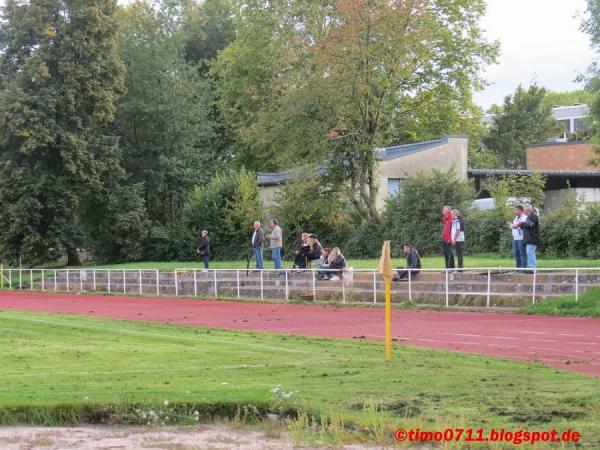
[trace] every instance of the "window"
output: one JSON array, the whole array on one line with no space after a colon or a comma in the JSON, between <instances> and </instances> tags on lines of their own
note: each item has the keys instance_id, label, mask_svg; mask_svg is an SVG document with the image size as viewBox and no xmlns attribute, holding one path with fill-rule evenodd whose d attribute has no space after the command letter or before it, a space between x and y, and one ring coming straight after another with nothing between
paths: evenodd
<instances>
[{"instance_id":1,"label":"window","mask_svg":"<svg viewBox=\"0 0 600 450\"><path fill-rule=\"evenodd\" d=\"M402 189L402 185L404 181L404 179L396 178L388 178L388 197L390 198L398 194Z\"/></svg>"}]
</instances>

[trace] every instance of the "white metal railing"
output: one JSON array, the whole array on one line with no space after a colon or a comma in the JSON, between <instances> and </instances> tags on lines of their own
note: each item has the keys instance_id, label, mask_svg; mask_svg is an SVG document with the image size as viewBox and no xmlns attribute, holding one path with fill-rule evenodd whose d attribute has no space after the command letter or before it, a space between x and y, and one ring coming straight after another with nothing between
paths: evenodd
<instances>
[{"instance_id":1,"label":"white metal railing","mask_svg":"<svg viewBox=\"0 0 600 450\"><path fill-rule=\"evenodd\" d=\"M329 295L334 294L344 302L357 296L363 301L378 302L378 297L383 297L383 280L374 269L349 269L345 270L317 269L298 270L218 269L203 270L195 268L184 268L167 271L151 269L54 269L6 268L0 270L0 279L4 288L23 290L82 292L102 292L133 295L164 295L206 297L268 298L288 301L292 298L310 298L317 301L319 294ZM442 299L446 307L452 306L450 300L452 296L465 295L485 298L482 306L491 307L493 297L517 297L535 302L541 297L573 294L577 303L582 287L600 286L600 268L572 268L514 269L500 268L465 268L463 273L455 269L407 269L407 279L400 283L394 283L392 295L412 302L417 295ZM337 274L340 278L340 283L320 282L321 275L325 272ZM529 270L528 276L511 281L509 276ZM540 292L538 288L551 284L556 292ZM551 273L560 279L553 281L547 278L540 280L544 275ZM505 278L494 279L499 275L509 275ZM441 274L436 278L429 274Z\"/></svg>"}]
</instances>

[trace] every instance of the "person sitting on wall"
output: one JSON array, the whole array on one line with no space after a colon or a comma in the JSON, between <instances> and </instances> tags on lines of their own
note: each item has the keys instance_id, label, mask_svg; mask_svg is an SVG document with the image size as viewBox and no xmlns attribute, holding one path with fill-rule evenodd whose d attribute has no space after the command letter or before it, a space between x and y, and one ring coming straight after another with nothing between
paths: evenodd
<instances>
[{"instance_id":1,"label":"person sitting on wall","mask_svg":"<svg viewBox=\"0 0 600 450\"><path fill-rule=\"evenodd\" d=\"M307 266L307 256L310 251L310 246L308 240L308 233L301 233L301 244L300 249L295 252L294 260L293 269L305 269Z\"/></svg>"},{"instance_id":2,"label":"person sitting on wall","mask_svg":"<svg viewBox=\"0 0 600 450\"><path fill-rule=\"evenodd\" d=\"M315 261L320 259L322 254L322 247L315 234L309 234L308 238L309 250L307 254L307 258L305 258L309 261Z\"/></svg>"},{"instance_id":3,"label":"person sitting on wall","mask_svg":"<svg viewBox=\"0 0 600 450\"><path fill-rule=\"evenodd\" d=\"M324 277L327 272L326 268L329 268L329 263L328 258L330 253L330 249L326 247L322 249L322 254L317 264L318 270L319 275L321 279L324 279Z\"/></svg>"},{"instance_id":4,"label":"person sitting on wall","mask_svg":"<svg viewBox=\"0 0 600 450\"><path fill-rule=\"evenodd\" d=\"M328 259L328 269L323 275L323 280L330 280L335 281L340 280L343 276L343 271L347 265L346 261L339 248L338 247L334 247L329 254Z\"/></svg>"},{"instance_id":5,"label":"person sitting on wall","mask_svg":"<svg viewBox=\"0 0 600 450\"><path fill-rule=\"evenodd\" d=\"M419 270L414 269L422 269L420 257L417 250L413 247L411 243L407 242L404 245L403 250L406 255L406 268L397 270L397 276L393 277L393 281L409 281L409 270L410 272L411 281L415 279L419 273Z\"/></svg>"}]
</instances>

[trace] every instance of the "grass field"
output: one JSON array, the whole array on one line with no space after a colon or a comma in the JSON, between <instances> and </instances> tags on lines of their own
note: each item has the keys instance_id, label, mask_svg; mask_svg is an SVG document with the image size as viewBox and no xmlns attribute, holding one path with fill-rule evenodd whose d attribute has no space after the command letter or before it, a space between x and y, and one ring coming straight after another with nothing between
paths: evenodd
<instances>
[{"instance_id":1,"label":"grass field","mask_svg":"<svg viewBox=\"0 0 600 450\"><path fill-rule=\"evenodd\" d=\"M521 309L521 312L532 314L559 315L593 317L600 317L600 288L590 288L579 296L578 302L575 302L575 296L571 295L557 298L548 299L526 307Z\"/></svg>"},{"instance_id":2,"label":"grass field","mask_svg":"<svg viewBox=\"0 0 600 450\"><path fill-rule=\"evenodd\" d=\"M302 429L312 429L309 417L314 414L324 423L319 435L338 444L345 440L387 441L396 426L412 426L427 430L443 429L447 426L541 430L570 428L584 434L581 443L584 448L600 448L600 380L537 365L477 356L401 346L395 347L394 360L387 365L383 360L383 348L381 343L180 327L71 316L0 311L0 423L7 424L18 422L52 424L108 420L141 423L157 419L167 423L193 421L195 410L204 418L215 414L248 416L267 409L290 408L309 412L288 425L295 434L302 434ZM272 394L275 386L280 386L280 394ZM473 448L489 448L480 444Z\"/></svg>"},{"instance_id":3,"label":"grass field","mask_svg":"<svg viewBox=\"0 0 600 450\"><path fill-rule=\"evenodd\" d=\"M90 267L103 268L117 268L173 270L179 268L202 268L203 264L198 261L185 261L183 262L140 262L123 264L101 265L90 265ZM595 267L600 267L600 259L589 260L572 258L559 259L552 258L538 258L538 267L543 268ZM514 267L514 260L510 258L491 256L465 257L465 267L480 268L495 267L510 268ZM356 269L376 269L378 264L378 259L348 259L348 265ZM211 261L210 267L214 269L242 269L246 267L246 261ZM442 256L422 257L423 268L444 268L444 261ZM397 257L393 262L394 266L405 266L405 260ZM271 261L265 261L265 268L273 268ZM284 260L284 267L291 267L291 262ZM255 265L251 261L251 268ZM270 252L266 251L265 256Z\"/></svg>"}]
</instances>

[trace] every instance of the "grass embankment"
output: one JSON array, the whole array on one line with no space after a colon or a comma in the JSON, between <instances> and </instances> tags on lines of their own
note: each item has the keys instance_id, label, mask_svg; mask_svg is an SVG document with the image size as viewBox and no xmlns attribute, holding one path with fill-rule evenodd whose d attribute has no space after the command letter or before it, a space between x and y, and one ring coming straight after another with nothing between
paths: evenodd
<instances>
[{"instance_id":1,"label":"grass embankment","mask_svg":"<svg viewBox=\"0 0 600 450\"><path fill-rule=\"evenodd\" d=\"M96 265L86 265L87 268L145 269L159 269L165 271L170 271L182 268L203 268L203 263L196 261L185 261L183 262L138 262L122 264ZM514 259L490 255L484 256L465 257L465 268L514 268ZM563 259L551 258L538 258L538 267L543 268L599 267L600 267L600 259L586 260L572 258ZM241 260L237 261L210 261L210 267L214 269L246 269L246 261ZM348 259L348 266L357 269L377 269L379 259ZM443 257L431 256L422 258L423 267L433 269L445 267ZM391 261L395 267L405 266L405 258L396 258ZM292 263L284 260L284 267L291 267ZM266 268L272 268L270 261L266 261ZM254 267L254 261L251 261L251 267ZM266 258L269 251L265 251Z\"/></svg>"},{"instance_id":2,"label":"grass embankment","mask_svg":"<svg viewBox=\"0 0 600 450\"><path fill-rule=\"evenodd\" d=\"M600 288L591 288L579 295L577 303L574 295L565 296L546 300L539 302L534 305L530 305L521 309L521 312L529 314L538 314L564 316L572 316L593 317L600 318Z\"/></svg>"},{"instance_id":3,"label":"grass embankment","mask_svg":"<svg viewBox=\"0 0 600 450\"><path fill-rule=\"evenodd\" d=\"M181 327L70 316L1 311L0 319L0 423L70 424L86 421L144 423L155 421L170 423L194 422L194 412L207 419L215 415L249 417L261 416L267 408L290 407L313 414L329 425L325 431L317 426L319 438L329 437L338 443L346 439L390 442L394 427L419 427L426 430L439 430L449 426L541 430L570 428L584 434L581 443L588 448L600 448L600 380L536 365L478 356L401 346L396 346L393 362L385 364L382 343ZM295 436L309 425L305 415L289 426ZM282 393L275 395L270 391L279 384ZM294 392L286 399L285 392Z\"/></svg>"}]
</instances>

